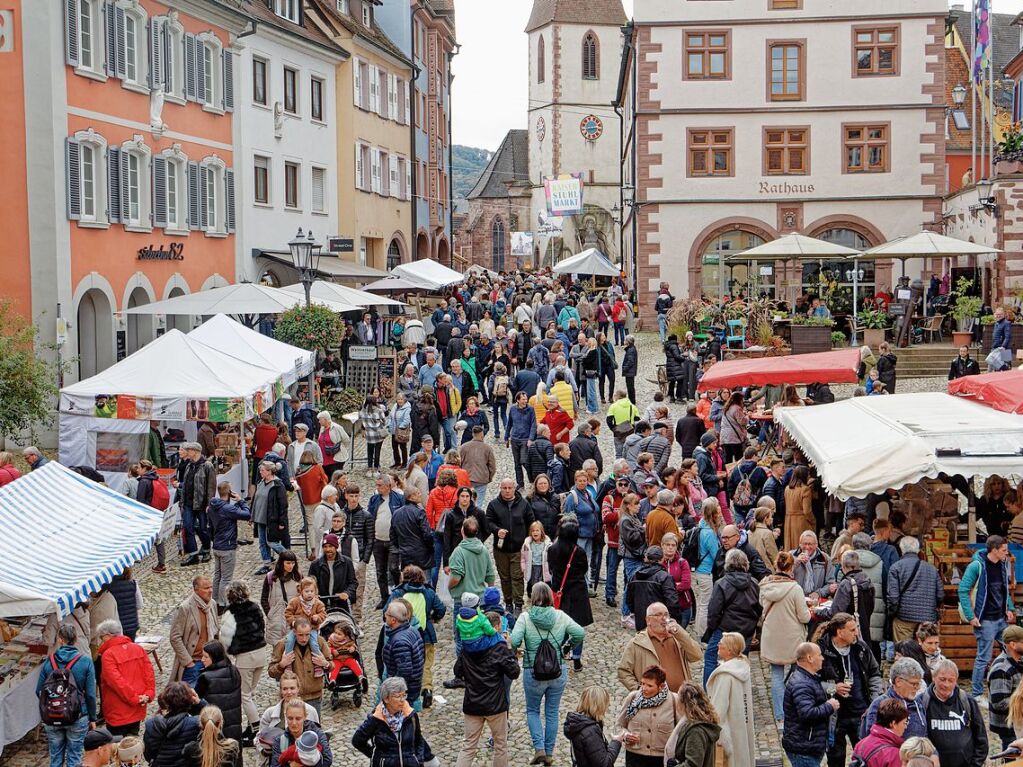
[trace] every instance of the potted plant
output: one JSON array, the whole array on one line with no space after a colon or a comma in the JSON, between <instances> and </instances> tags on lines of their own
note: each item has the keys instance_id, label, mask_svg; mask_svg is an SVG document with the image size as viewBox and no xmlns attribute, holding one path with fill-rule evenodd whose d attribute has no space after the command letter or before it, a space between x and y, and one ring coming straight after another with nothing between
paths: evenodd
<instances>
[{"instance_id":1,"label":"potted plant","mask_svg":"<svg viewBox=\"0 0 1023 767\"><path fill-rule=\"evenodd\" d=\"M980 296L969 295L968 291L973 287L973 281L961 276L956 284L955 295L955 301L952 307L951 313L957 324L957 328L953 333L953 342L957 347L971 344L973 326L983 303Z\"/></svg>"},{"instance_id":2,"label":"potted plant","mask_svg":"<svg viewBox=\"0 0 1023 767\"><path fill-rule=\"evenodd\" d=\"M845 334L840 331L831 331L832 348L841 348L846 346L847 340Z\"/></svg>"},{"instance_id":3,"label":"potted plant","mask_svg":"<svg viewBox=\"0 0 1023 767\"><path fill-rule=\"evenodd\" d=\"M862 332L862 343L868 346L875 347L885 340L885 333L890 324L890 317L886 312L876 309L865 308L858 314L857 325Z\"/></svg>"},{"instance_id":4,"label":"potted plant","mask_svg":"<svg viewBox=\"0 0 1023 767\"><path fill-rule=\"evenodd\" d=\"M1023 173L1023 133L1020 122L1015 122L1005 131L1003 139L998 145L996 156L995 175L999 176Z\"/></svg>"},{"instance_id":5,"label":"potted plant","mask_svg":"<svg viewBox=\"0 0 1023 767\"><path fill-rule=\"evenodd\" d=\"M832 329L834 325L834 320L827 318L798 316L793 318L791 325L791 340L792 354L800 354L827 351L832 349Z\"/></svg>"}]
</instances>

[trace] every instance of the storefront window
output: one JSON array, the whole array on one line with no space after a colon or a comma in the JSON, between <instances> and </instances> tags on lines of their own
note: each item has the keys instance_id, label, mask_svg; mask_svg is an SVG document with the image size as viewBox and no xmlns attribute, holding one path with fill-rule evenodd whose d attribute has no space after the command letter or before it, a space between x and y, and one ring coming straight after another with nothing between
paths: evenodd
<instances>
[{"instance_id":1,"label":"storefront window","mask_svg":"<svg viewBox=\"0 0 1023 767\"><path fill-rule=\"evenodd\" d=\"M763 292L772 297L775 295L775 278L773 264L761 264L738 261L732 262L726 259L735 254L764 243L764 239L755 234L738 230L732 230L722 234L712 240L702 254L702 292L709 300L717 299L723 294L728 295L751 294L758 295ZM760 266L771 266L771 275L760 275ZM722 276L725 281L725 287L723 291L721 282ZM723 266L720 259L725 259Z\"/></svg>"},{"instance_id":2,"label":"storefront window","mask_svg":"<svg viewBox=\"0 0 1023 767\"><path fill-rule=\"evenodd\" d=\"M854 259L834 259L818 261L804 261L802 269L802 290L812 297L817 296L823 297L832 313L851 313L853 308ZM827 230L815 236L822 240L858 250L865 250L871 247L870 243L858 233L849 229L836 228ZM875 295L875 261L862 260L855 263L857 288L860 304L866 298Z\"/></svg>"}]
</instances>

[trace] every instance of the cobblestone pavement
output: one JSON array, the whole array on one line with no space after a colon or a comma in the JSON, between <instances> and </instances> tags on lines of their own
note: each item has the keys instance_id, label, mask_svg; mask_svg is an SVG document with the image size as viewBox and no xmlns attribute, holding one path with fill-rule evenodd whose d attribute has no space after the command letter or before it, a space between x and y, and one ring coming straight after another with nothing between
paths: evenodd
<instances>
[{"instance_id":1,"label":"cobblestone pavement","mask_svg":"<svg viewBox=\"0 0 1023 767\"><path fill-rule=\"evenodd\" d=\"M617 661L630 635L619 625L619 611L607 607L600 596L593 601L595 623L587 629L582 672L571 674L561 708L561 719L575 707L583 687L593 684L605 685L613 694L612 715L625 695L616 680ZM145 596L140 633L164 636L159 652L165 672L157 677L157 690L165 684L173 655L166 640L173 611L189 592L191 579L200 572L212 573L212 565L184 568L172 564L165 575L152 574L150 567L156 562L152 556L135 568ZM439 681L450 677L455 657L449 631L442 631L434 666L435 704L422 715L424 733L444 765L453 765L462 743L461 690L443 690ZM758 757L765 759L781 758L780 737L771 715L769 668L755 653L753 659ZM350 746L351 734L371 708L367 701L357 710L347 701L335 712L324 711L323 725L331 731L336 765L365 765L369 761ZM525 720L523 686L518 680L512 687L509 763L517 767L528 763L533 753ZM636 380L640 411L653 400L655 366L665 360L656 333L641 333L637 338L641 375ZM5 748L0 763L12 767L44 767L48 764L45 736L30 733L26 738ZM240 547L236 575L245 579L258 600L260 578L253 573L260 566L257 545ZM380 612L369 609L364 620L364 653L371 660L380 623ZM898 392L943 390L946 382L940 378L898 382ZM494 443L499 469L490 498L496 491L497 479L514 475L510 452ZM256 692L260 710L276 700L276 683L264 675ZM607 466L614 457L611 433L602 428L600 442ZM559 735L555 756L557 765L571 764L566 741ZM368 576L366 602L371 609L378 598L373 571ZM364 500L373 492L372 483L358 470L352 476L362 488ZM490 764L489 753L481 748L477 756L476 765ZM670 405L672 422L683 414L683 405ZM850 396L853 387L833 387L837 397ZM259 764L253 751L246 750L245 765ZM297 511L292 515L292 531L299 528ZM373 660L369 661L369 673L374 682ZM701 671L697 663L693 675L700 679ZM450 596L442 589L441 596L450 603Z\"/></svg>"}]
</instances>

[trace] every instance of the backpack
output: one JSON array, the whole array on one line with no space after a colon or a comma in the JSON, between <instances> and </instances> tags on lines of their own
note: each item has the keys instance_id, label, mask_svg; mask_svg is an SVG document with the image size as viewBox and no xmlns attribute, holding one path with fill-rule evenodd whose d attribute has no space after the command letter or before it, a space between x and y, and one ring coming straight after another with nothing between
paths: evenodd
<instances>
[{"instance_id":1,"label":"backpack","mask_svg":"<svg viewBox=\"0 0 1023 767\"><path fill-rule=\"evenodd\" d=\"M733 506L748 507L754 502L752 485L750 479L752 471L748 474L739 473L741 478L735 489L732 500Z\"/></svg>"},{"instance_id":2,"label":"backpack","mask_svg":"<svg viewBox=\"0 0 1023 767\"><path fill-rule=\"evenodd\" d=\"M503 397L508 395L509 381L509 377L506 375L499 375L495 377L494 388L494 396Z\"/></svg>"},{"instance_id":3,"label":"backpack","mask_svg":"<svg viewBox=\"0 0 1023 767\"><path fill-rule=\"evenodd\" d=\"M152 494L150 504L152 507L161 511L165 511L170 504L169 490L166 483L161 479L157 479L152 482Z\"/></svg>"},{"instance_id":4,"label":"backpack","mask_svg":"<svg viewBox=\"0 0 1023 767\"><path fill-rule=\"evenodd\" d=\"M82 694L72 673L72 669L81 658L82 654L77 654L61 669L54 655L50 655L48 661L52 668L48 673L39 694L39 712L43 724L54 726L68 726L78 721L82 715Z\"/></svg>"},{"instance_id":5,"label":"backpack","mask_svg":"<svg viewBox=\"0 0 1023 767\"><path fill-rule=\"evenodd\" d=\"M886 743L880 745L873 749L865 756L861 756L855 753L852 756L848 767L869 767L870 761L874 756L876 754L886 748L896 748L894 745Z\"/></svg>"},{"instance_id":6,"label":"backpack","mask_svg":"<svg viewBox=\"0 0 1023 767\"><path fill-rule=\"evenodd\" d=\"M700 557L700 548L701 528L697 525L684 532L681 550L682 557L689 563L690 567L694 569L700 566L705 557Z\"/></svg>"},{"instance_id":7,"label":"backpack","mask_svg":"<svg viewBox=\"0 0 1023 767\"><path fill-rule=\"evenodd\" d=\"M538 681L550 681L561 677L561 659L557 646L553 641L550 632L546 632L548 636L542 637L534 656L532 671L534 679Z\"/></svg>"}]
</instances>

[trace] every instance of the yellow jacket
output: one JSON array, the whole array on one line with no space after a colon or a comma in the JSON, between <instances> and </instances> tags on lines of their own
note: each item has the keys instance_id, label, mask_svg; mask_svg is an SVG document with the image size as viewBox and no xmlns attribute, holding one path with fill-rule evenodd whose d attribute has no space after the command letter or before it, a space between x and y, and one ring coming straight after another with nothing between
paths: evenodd
<instances>
[{"instance_id":1,"label":"yellow jacket","mask_svg":"<svg viewBox=\"0 0 1023 767\"><path fill-rule=\"evenodd\" d=\"M573 391L570 385L564 381L556 381L549 391L549 396L557 398L562 408L574 419L576 415L575 403Z\"/></svg>"}]
</instances>

